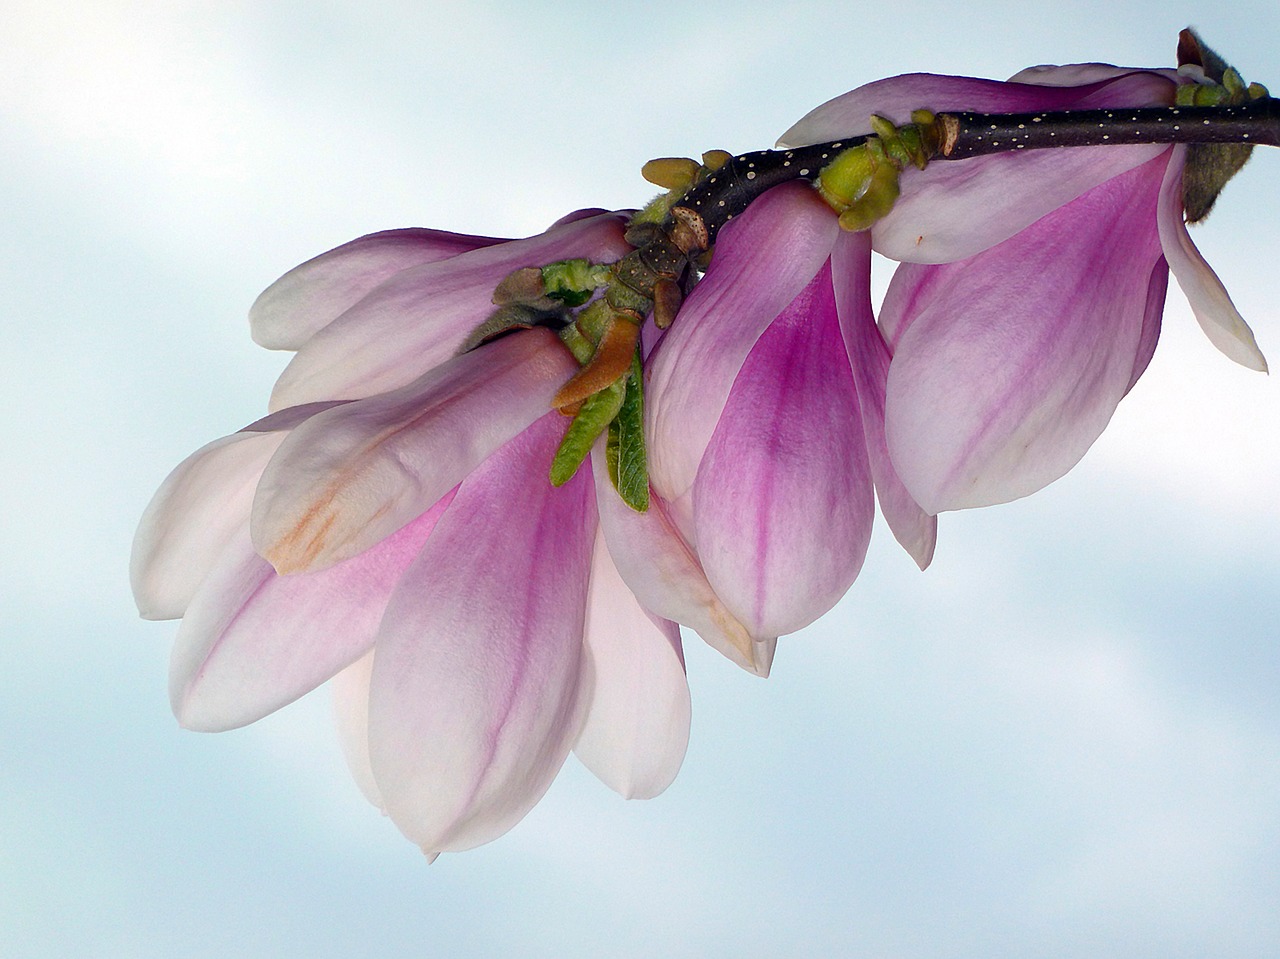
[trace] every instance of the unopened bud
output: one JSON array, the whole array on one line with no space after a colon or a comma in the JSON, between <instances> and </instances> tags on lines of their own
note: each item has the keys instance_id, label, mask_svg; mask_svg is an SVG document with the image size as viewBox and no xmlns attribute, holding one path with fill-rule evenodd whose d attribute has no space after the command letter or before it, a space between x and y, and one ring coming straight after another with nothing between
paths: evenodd
<instances>
[{"instance_id":1,"label":"unopened bud","mask_svg":"<svg viewBox=\"0 0 1280 959\"><path fill-rule=\"evenodd\" d=\"M890 212L900 192L897 169L892 163L882 162L874 168L866 188L860 196L852 202L840 213L839 222L842 229L853 232L867 229Z\"/></svg>"},{"instance_id":2,"label":"unopened bud","mask_svg":"<svg viewBox=\"0 0 1280 959\"><path fill-rule=\"evenodd\" d=\"M702 162L704 167L708 170L713 172L720 169L732 159L732 155L726 151L722 150L713 150L702 153Z\"/></svg>"},{"instance_id":3,"label":"unopened bud","mask_svg":"<svg viewBox=\"0 0 1280 959\"><path fill-rule=\"evenodd\" d=\"M533 266L515 271L500 281L493 294L492 302L498 305L517 303L525 304L539 302L544 299L546 291L541 269Z\"/></svg>"},{"instance_id":4,"label":"unopened bud","mask_svg":"<svg viewBox=\"0 0 1280 959\"><path fill-rule=\"evenodd\" d=\"M652 159L645 163L641 171L644 180L668 190L683 191L689 188L694 182L699 171L699 163L693 159L668 157Z\"/></svg>"}]
</instances>

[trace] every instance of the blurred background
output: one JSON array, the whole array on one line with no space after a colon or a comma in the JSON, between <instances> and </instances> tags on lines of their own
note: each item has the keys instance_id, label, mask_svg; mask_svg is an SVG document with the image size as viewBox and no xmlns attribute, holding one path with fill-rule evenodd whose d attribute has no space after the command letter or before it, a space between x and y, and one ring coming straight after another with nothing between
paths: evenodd
<instances>
[{"instance_id":1,"label":"blurred background","mask_svg":"<svg viewBox=\"0 0 1280 959\"><path fill-rule=\"evenodd\" d=\"M167 707L167 652L176 624L139 621L127 585L128 548L137 518L162 477L191 450L258 417L285 358L252 345L244 314L259 290L296 263L365 232L410 225L513 236L537 232L571 208L637 206L653 192L637 173L648 157L763 148L817 103L878 77L918 70L1004 77L1031 63L1091 61L1170 66L1178 30L1190 22L1250 79L1280 87L1280 6L1249 0L1219 9L1183 2L857 4L812 2L290 3L267 0L8 0L0 17L0 523L0 955L7 957L631 957L1253 957L1280 954L1280 383L1230 364L1205 341L1173 284L1157 356L1102 438L1072 474L1027 501L942 518L936 562L921 574L879 525L864 572L844 601L817 625L781 641L772 679L746 676L693 638L686 645L695 724L683 773L658 800L624 803L572 759L535 812L499 842L428 864L348 781L323 689L248 729L212 736L179 731ZM1261 149L1195 235L1274 363L1280 362L1280 151Z\"/></svg>"}]
</instances>

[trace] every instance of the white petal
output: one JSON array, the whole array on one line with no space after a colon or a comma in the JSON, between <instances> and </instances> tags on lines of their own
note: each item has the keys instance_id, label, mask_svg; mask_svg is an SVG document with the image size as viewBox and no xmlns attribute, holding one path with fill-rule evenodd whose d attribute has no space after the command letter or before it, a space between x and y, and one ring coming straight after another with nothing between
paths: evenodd
<instances>
[{"instance_id":1,"label":"white petal","mask_svg":"<svg viewBox=\"0 0 1280 959\"><path fill-rule=\"evenodd\" d=\"M265 466L290 430L317 413L338 404L318 403L285 409L254 422L237 433L215 440L188 457L167 477L145 511L135 535L130 564L131 583L141 616L151 619L179 618L227 545L248 518L255 489Z\"/></svg>"},{"instance_id":2,"label":"white petal","mask_svg":"<svg viewBox=\"0 0 1280 959\"><path fill-rule=\"evenodd\" d=\"M211 442L183 461L165 480L145 510L134 539L130 565L131 586L140 612L147 619L181 618L197 590L235 533L247 523L255 490L262 471L287 434L239 432Z\"/></svg>"},{"instance_id":3,"label":"white petal","mask_svg":"<svg viewBox=\"0 0 1280 959\"><path fill-rule=\"evenodd\" d=\"M1211 343L1230 359L1250 369L1266 372L1268 367L1252 331L1239 313L1221 281L1200 253L1189 235L1184 219L1181 193L1186 146L1176 146L1161 188L1158 218L1161 244L1170 269L1188 300L1199 324Z\"/></svg>"},{"instance_id":4,"label":"white petal","mask_svg":"<svg viewBox=\"0 0 1280 959\"><path fill-rule=\"evenodd\" d=\"M370 764L368 730L369 697L374 655L371 651L334 676L331 682L336 726L341 747L354 780L362 793L369 802L380 810L384 810L384 804Z\"/></svg>"},{"instance_id":5,"label":"white petal","mask_svg":"<svg viewBox=\"0 0 1280 959\"><path fill-rule=\"evenodd\" d=\"M591 695L586 720L573 751L596 776L625 798L650 798L663 792L676 776L687 750L691 708L678 627L674 622L652 618L641 607L616 570L602 535L597 535L586 618L585 647Z\"/></svg>"}]
</instances>

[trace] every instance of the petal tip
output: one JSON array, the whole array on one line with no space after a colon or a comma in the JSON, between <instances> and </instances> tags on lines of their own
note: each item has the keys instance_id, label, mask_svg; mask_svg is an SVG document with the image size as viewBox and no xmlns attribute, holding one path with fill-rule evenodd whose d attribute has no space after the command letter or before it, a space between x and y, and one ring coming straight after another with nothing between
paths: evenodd
<instances>
[{"instance_id":1,"label":"petal tip","mask_svg":"<svg viewBox=\"0 0 1280 959\"><path fill-rule=\"evenodd\" d=\"M935 554L937 542L936 535L936 517L935 515L930 534L913 544L906 546L908 553L921 571L925 571L930 566Z\"/></svg>"},{"instance_id":2,"label":"petal tip","mask_svg":"<svg viewBox=\"0 0 1280 959\"><path fill-rule=\"evenodd\" d=\"M181 618L182 612L177 613L143 597L135 596L135 604L137 608L139 617L144 620L153 622L166 621Z\"/></svg>"},{"instance_id":3,"label":"petal tip","mask_svg":"<svg viewBox=\"0 0 1280 959\"><path fill-rule=\"evenodd\" d=\"M217 733L243 727L256 720L258 716L247 714L241 704L229 700L216 694L210 695L201 682L202 677L198 672L194 677L170 688L170 709L182 730L199 733Z\"/></svg>"},{"instance_id":4,"label":"petal tip","mask_svg":"<svg viewBox=\"0 0 1280 959\"><path fill-rule=\"evenodd\" d=\"M171 708L180 728L186 731L200 733L222 732L236 727L236 724L218 723L212 721L212 717L202 712L194 703L188 691L183 693L181 699L171 702Z\"/></svg>"},{"instance_id":5,"label":"petal tip","mask_svg":"<svg viewBox=\"0 0 1280 959\"><path fill-rule=\"evenodd\" d=\"M760 678L765 679L769 677L776 649L776 638L759 639L753 638L751 646L751 664L748 670Z\"/></svg>"}]
</instances>

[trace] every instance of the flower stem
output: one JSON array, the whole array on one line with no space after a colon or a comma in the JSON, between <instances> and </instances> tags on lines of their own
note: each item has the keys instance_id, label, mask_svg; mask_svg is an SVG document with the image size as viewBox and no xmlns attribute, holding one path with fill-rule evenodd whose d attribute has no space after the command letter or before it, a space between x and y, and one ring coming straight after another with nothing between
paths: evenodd
<instances>
[{"instance_id":1,"label":"flower stem","mask_svg":"<svg viewBox=\"0 0 1280 959\"><path fill-rule=\"evenodd\" d=\"M735 216L745 211L755 199L775 186L797 179L814 180L824 166L844 150L864 144L873 135L866 135L786 150L762 150L735 156L715 173L691 187L679 201L678 206L697 213L705 226L709 242L713 241L718 230Z\"/></svg>"},{"instance_id":2,"label":"flower stem","mask_svg":"<svg viewBox=\"0 0 1280 959\"><path fill-rule=\"evenodd\" d=\"M1150 143L1247 143L1280 146L1280 99L1265 97L1230 106L1184 106L1131 109L1086 110L1049 113L997 114L960 113L938 114L942 135L939 153L930 159L958 160L994 153L1029 149Z\"/></svg>"}]
</instances>

